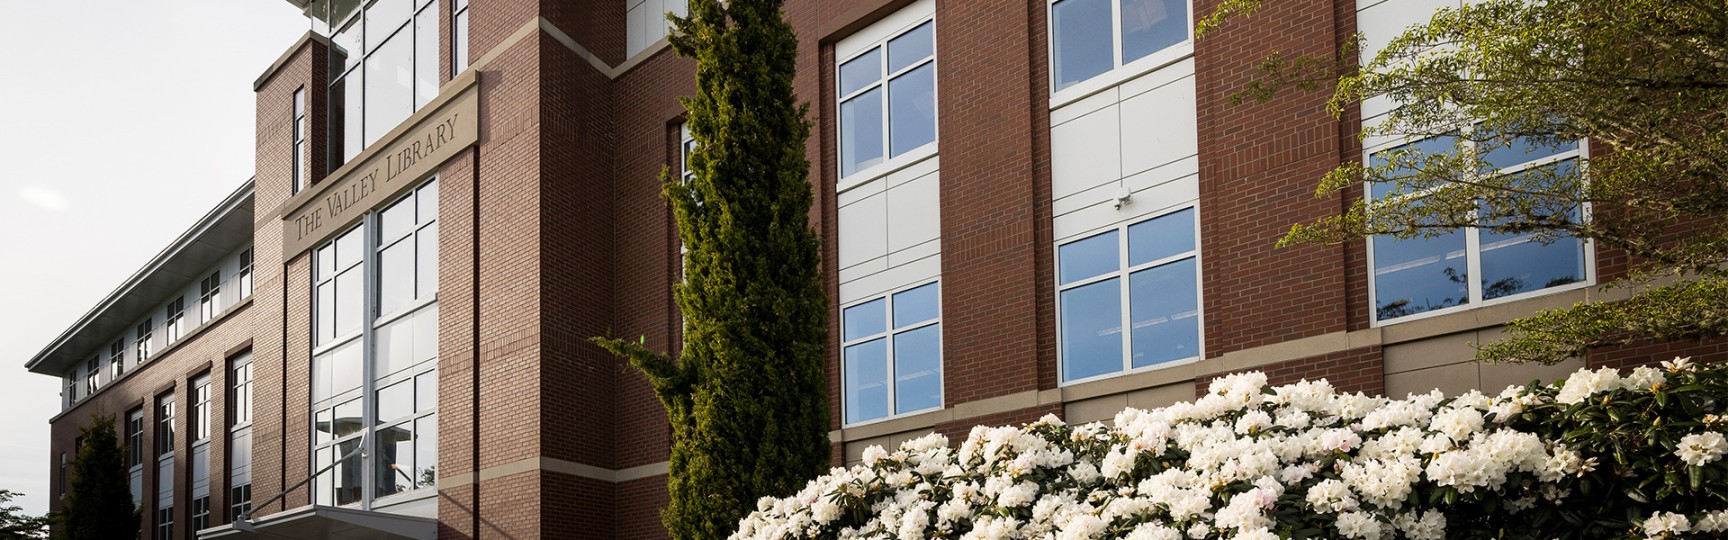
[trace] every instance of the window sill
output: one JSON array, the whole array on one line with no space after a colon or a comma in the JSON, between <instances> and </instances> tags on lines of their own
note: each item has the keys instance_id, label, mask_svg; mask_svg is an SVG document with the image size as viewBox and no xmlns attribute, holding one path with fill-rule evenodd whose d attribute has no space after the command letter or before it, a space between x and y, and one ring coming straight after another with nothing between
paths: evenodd
<instances>
[{"instance_id":1,"label":"window sill","mask_svg":"<svg viewBox=\"0 0 1728 540\"><path fill-rule=\"evenodd\" d=\"M1200 361L1202 355L1197 355L1181 359L1163 362L1128 370L1115 372L1079 379L1059 383L1058 388L1064 389L1114 379L1152 372L1156 372L1176 367L1194 364Z\"/></svg>"},{"instance_id":2,"label":"window sill","mask_svg":"<svg viewBox=\"0 0 1728 540\"><path fill-rule=\"evenodd\" d=\"M1173 46L1066 88L1052 92L1048 108L1053 111L1088 97L1119 86L1128 81L1184 61L1193 57L1193 45L1192 40Z\"/></svg>"},{"instance_id":3,"label":"window sill","mask_svg":"<svg viewBox=\"0 0 1728 540\"><path fill-rule=\"evenodd\" d=\"M843 193L881 178L886 177L935 157L938 153L938 143L933 142L907 152L903 154L849 175L841 179L837 183L836 193Z\"/></svg>"},{"instance_id":4,"label":"window sill","mask_svg":"<svg viewBox=\"0 0 1728 540\"><path fill-rule=\"evenodd\" d=\"M1595 284L1592 278L1575 283L1516 294L1484 301L1478 304L1467 304L1454 306L1387 320L1371 320L1370 327L1375 328L1391 327L1424 320L1435 319L1477 311L1488 310L1497 306L1519 303L1525 301L1593 287Z\"/></svg>"}]
</instances>

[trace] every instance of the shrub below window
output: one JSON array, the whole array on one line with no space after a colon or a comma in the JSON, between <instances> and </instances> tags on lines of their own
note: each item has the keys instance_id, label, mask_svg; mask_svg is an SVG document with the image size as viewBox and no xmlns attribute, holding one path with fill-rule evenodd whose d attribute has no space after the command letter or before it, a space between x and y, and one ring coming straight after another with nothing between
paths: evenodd
<instances>
[{"instance_id":1,"label":"shrub below window","mask_svg":"<svg viewBox=\"0 0 1728 540\"><path fill-rule=\"evenodd\" d=\"M789 498L764 498L732 538L1124 538L1148 540L1314 538L1394 539L1491 538L1716 538L1728 532L1727 419L1717 415L1728 401L1728 366L1677 359L1658 368L1641 367L1624 376L1616 370L1580 370L1561 383L1509 388L1495 396L1474 392L1446 398L1437 391L1400 400L1339 393L1323 380L1271 387L1260 372L1221 377L1198 400L1149 411L1127 408L1106 424L1070 426L1051 416L1023 427L976 427L957 449L939 434L916 439L891 452L871 446L859 466L834 469Z\"/></svg>"}]
</instances>

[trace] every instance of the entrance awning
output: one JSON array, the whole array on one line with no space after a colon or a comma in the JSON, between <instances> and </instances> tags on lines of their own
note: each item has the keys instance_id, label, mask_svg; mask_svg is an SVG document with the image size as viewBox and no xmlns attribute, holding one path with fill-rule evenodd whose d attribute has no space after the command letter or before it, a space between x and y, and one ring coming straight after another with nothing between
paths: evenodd
<instances>
[{"instance_id":1,"label":"entrance awning","mask_svg":"<svg viewBox=\"0 0 1728 540\"><path fill-rule=\"evenodd\" d=\"M437 536L437 520L429 518L347 508L312 505L273 514L237 525L231 524L197 531L198 540L229 539L320 539L385 540L435 540Z\"/></svg>"}]
</instances>

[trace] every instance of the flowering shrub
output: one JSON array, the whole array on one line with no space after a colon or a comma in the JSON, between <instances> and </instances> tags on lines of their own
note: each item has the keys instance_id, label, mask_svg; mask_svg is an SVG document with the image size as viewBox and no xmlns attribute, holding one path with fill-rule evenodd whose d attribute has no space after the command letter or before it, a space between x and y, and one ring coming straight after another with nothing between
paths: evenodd
<instances>
[{"instance_id":1,"label":"flowering shrub","mask_svg":"<svg viewBox=\"0 0 1728 540\"><path fill-rule=\"evenodd\" d=\"M1385 539L1500 538L1712 538L1728 534L1728 498L1725 421L1715 414L1728 396L1728 368L1678 359L1657 369L1579 371L1561 383L1508 388L1493 397L1475 391L1447 399L1437 391L1396 400L1337 392L1324 380L1268 388L1264 373L1245 373L1217 379L1201 399L1152 410L1124 409L1112 423L1069 426L1052 416L1022 427L976 427L957 449L937 434L906 442L894 452L871 446L858 467L834 469L789 498L764 498L741 525L734 539L833 538L1128 538L1137 540L1319 538Z\"/></svg>"}]
</instances>

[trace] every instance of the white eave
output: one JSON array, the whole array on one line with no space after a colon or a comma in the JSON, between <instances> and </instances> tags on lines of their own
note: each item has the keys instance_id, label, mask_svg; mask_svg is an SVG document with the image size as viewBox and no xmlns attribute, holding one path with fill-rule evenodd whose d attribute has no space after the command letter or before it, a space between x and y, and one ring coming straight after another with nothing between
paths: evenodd
<instances>
[{"instance_id":1,"label":"white eave","mask_svg":"<svg viewBox=\"0 0 1728 540\"><path fill-rule=\"evenodd\" d=\"M39 352L24 365L33 373L60 376L95 354L166 300L200 277L201 273L252 241L254 182L248 180Z\"/></svg>"}]
</instances>

